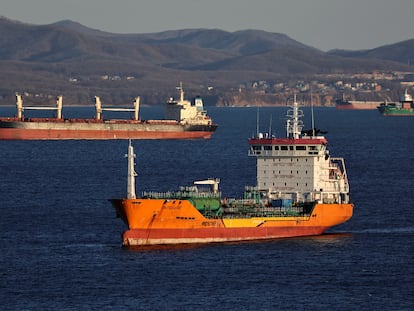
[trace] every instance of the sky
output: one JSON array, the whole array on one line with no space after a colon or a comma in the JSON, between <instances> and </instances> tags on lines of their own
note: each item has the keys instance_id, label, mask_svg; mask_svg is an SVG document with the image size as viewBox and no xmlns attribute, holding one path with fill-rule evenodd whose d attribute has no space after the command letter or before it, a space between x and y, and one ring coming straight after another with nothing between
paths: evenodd
<instances>
[{"instance_id":1,"label":"sky","mask_svg":"<svg viewBox=\"0 0 414 311\"><path fill-rule=\"evenodd\" d=\"M219 29L231 32L248 29L255 29L286 34L291 38L305 44L325 51L334 49L360 50L373 48L414 38L414 0L268 0L70 0L0 0L0 16L26 23L41 25L53 23L62 20L71 20L92 28L115 33L150 33L170 30L195 28Z\"/></svg>"}]
</instances>

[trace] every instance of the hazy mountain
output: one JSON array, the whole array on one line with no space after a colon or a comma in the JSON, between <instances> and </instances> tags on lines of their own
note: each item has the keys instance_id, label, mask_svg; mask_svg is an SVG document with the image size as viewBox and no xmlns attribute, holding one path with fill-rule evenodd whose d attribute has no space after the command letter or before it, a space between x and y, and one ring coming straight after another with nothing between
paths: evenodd
<instances>
[{"instance_id":1,"label":"hazy mountain","mask_svg":"<svg viewBox=\"0 0 414 311\"><path fill-rule=\"evenodd\" d=\"M333 50L328 52L329 55L333 55L345 57L361 58L368 59L380 59L398 62L404 64L414 64L414 39L412 39L392 44L379 47L372 49L359 51L337 50Z\"/></svg>"},{"instance_id":2,"label":"hazy mountain","mask_svg":"<svg viewBox=\"0 0 414 311\"><path fill-rule=\"evenodd\" d=\"M47 25L31 25L0 17L0 94L3 98L12 96L17 91L23 92L51 94L62 93L68 94L74 103L86 101L97 93L108 96L112 101L124 101L144 92L149 102L151 96L166 97L182 79L188 87L204 85L213 85L217 88L237 87L241 83L263 79L281 79L285 76L303 76L308 74L327 73L371 72L375 70L393 70L406 71L413 68L407 66L407 60L412 59L414 40L407 41L367 51L332 51L327 53L301 43L283 34L254 30L247 30L231 32L215 29L187 29L145 34L116 34L89 28L78 23L66 20Z\"/></svg>"}]
</instances>

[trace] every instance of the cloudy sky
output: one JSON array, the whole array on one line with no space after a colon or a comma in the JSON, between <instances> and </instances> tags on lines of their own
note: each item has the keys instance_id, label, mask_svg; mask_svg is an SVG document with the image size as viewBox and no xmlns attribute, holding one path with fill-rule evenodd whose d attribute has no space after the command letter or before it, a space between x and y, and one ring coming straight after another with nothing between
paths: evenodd
<instances>
[{"instance_id":1,"label":"cloudy sky","mask_svg":"<svg viewBox=\"0 0 414 311\"><path fill-rule=\"evenodd\" d=\"M273 32L283 33L300 42L324 50L329 50L334 48L355 50L372 48L414 38L414 0L253 0L94 0L0 0L0 15L23 22L37 24L47 24L62 20L69 19L95 29L118 33L146 33L189 28L214 28L230 31L249 29L257 29Z\"/></svg>"}]
</instances>

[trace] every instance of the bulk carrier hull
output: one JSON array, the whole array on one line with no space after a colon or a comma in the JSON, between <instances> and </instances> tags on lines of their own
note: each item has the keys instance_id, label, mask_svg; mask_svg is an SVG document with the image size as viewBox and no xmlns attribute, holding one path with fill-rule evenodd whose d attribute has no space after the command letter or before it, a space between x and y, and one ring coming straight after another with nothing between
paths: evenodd
<instances>
[{"instance_id":1,"label":"bulk carrier hull","mask_svg":"<svg viewBox=\"0 0 414 311\"><path fill-rule=\"evenodd\" d=\"M103 107L99 97L95 95L95 102L96 114L94 119L81 119L77 118L65 119L62 112L63 102L63 96L57 96L56 106L39 106L31 107L23 106L22 95L16 94L16 104L17 112L16 117L0 118L0 140L98 140L121 139L209 139L217 127L204 109L202 99L198 97L191 102L184 99L184 93L181 84L180 88L180 100L176 101L172 97L166 104L166 115L164 119L156 120L141 120L139 117L140 97L135 98L133 108L110 107ZM55 118L29 118L24 115L25 110L55 110ZM103 119L103 111L133 112L133 117L129 119Z\"/></svg>"},{"instance_id":2,"label":"bulk carrier hull","mask_svg":"<svg viewBox=\"0 0 414 311\"><path fill-rule=\"evenodd\" d=\"M339 100L336 104L336 109L343 110L375 110L380 103L381 102L375 101L346 101Z\"/></svg>"},{"instance_id":3,"label":"bulk carrier hull","mask_svg":"<svg viewBox=\"0 0 414 311\"><path fill-rule=\"evenodd\" d=\"M197 124L193 125L189 124L181 124L175 121L164 121L160 120L148 121L121 120L101 121L80 119L60 120L31 120L21 121L10 118L4 118L0 120L0 140L72 140L70 139L82 140L137 139L209 139L216 130L217 126L213 124Z\"/></svg>"},{"instance_id":4,"label":"bulk carrier hull","mask_svg":"<svg viewBox=\"0 0 414 311\"><path fill-rule=\"evenodd\" d=\"M123 200L119 199L112 199L111 201L118 214L130 228L122 234L122 246L142 246L166 244L180 244L205 243L247 241L318 235L323 233L332 226L345 222L352 217L353 209L353 204L316 204L309 215L295 216L236 218L224 218L216 219L204 217L188 200L176 200L172 201L148 199Z\"/></svg>"}]
</instances>

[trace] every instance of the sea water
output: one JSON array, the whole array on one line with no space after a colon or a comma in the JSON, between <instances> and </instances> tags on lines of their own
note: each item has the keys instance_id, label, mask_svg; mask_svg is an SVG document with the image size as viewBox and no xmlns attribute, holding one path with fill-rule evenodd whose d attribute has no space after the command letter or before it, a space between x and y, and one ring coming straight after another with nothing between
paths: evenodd
<instances>
[{"instance_id":1,"label":"sea water","mask_svg":"<svg viewBox=\"0 0 414 311\"><path fill-rule=\"evenodd\" d=\"M414 310L414 198L414 118L383 117L376 111L340 111L333 108L318 108L314 111L316 127L326 131L331 155L345 158L351 191L351 199L355 205L353 218L346 223L331 229L324 236L283 239L273 241L177 247L161 247L143 250L129 250L121 247L121 234L125 226L115 213L107 199L126 195L127 162L124 156L127 151L127 141L0 141L0 301L2 310L376 310ZM255 185L255 159L247 156L247 139L259 131L285 137L285 108L224 108L208 107L208 113L220 126L210 140L173 141L132 141L136 151L137 193L150 190L163 191L174 190L195 180L218 176L223 194L228 197L241 196L245 185ZM141 109L144 119L162 117L160 108L145 108ZM94 112L83 108L65 108L66 115L88 116ZM13 108L1 108L0 116L13 115ZM305 124L311 128L310 110L305 108Z\"/></svg>"}]
</instances>

